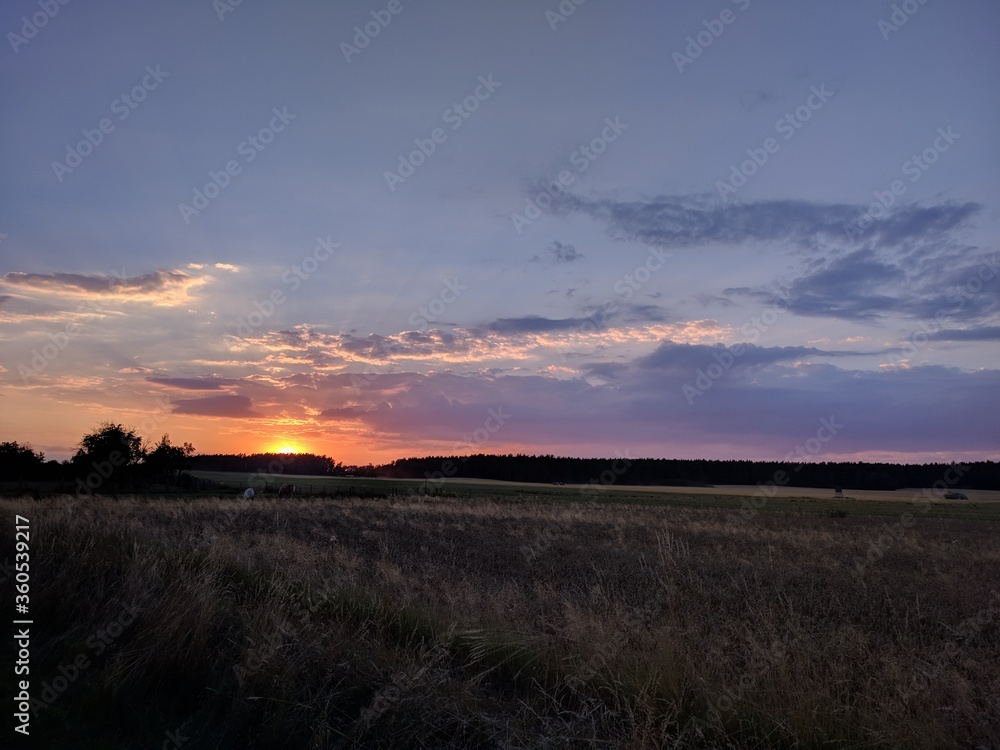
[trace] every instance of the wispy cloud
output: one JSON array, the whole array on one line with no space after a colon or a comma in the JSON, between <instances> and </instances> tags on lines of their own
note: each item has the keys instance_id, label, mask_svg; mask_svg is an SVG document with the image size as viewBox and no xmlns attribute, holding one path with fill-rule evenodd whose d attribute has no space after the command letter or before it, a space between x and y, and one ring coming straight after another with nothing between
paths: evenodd
<instances>
[{"instance_id":1,"label":"wispy cloud","mask_svg":"<svg viewBox=\"0 0 1000 750\"><path fill-rule=\"evenodd\" d=\"M90 275L74 273L57 273L49 274L10 272L4 275L0 281L4 285L28 294L57 295L65 297L113 299L147 302L160 305L169 305L181 303L187 299L191 291L205 283L205 279L189 275L179 271L159 270L154 272L132 277L109 275Z\"/></svg>"},{"instance_id":2,"label":"wispy cloud","mask_svg":"<svg viewBox=\"0 0 1000 750\"><path fill-rule=\"evenodd\" d=\"M844 227L858 219L867 206L844 204L829 204L792 200L774 200L729 204L704 195L667 196L629 201L584 197L564 192L554 200L554 208L565 213L582 213L604 223L612 237L670 248L695 247L710 244L784 243L808 249L830 246L846 248L869 242L879 245L900 245L909 241L927 241L945 236L970 220L982 208L976 203L945 203L929 206L907 205L888 210L886 216L873 222L861 238L850 240Z\"/></svg>"},{"instance_id":3,"label":"wispy cloud","mask_svg":"<svg viewBox=\"0 0 1000 750\"><path fill-rule=\"evenodd\" d=\"M713 356L730 350L721 344L713 345L677 343L672 341L664 341L653 353L636 359L636 365L641 368L668 370L691 373L714 362ZM741 343L738 356L734 360L734 367L740 368L759 367L781 362L794 362L819 358L858 356L875 356L885 352L823 350L813 347L798 346L766 347L745 343Z\"/></svg>"},{"instance_id":4,"label":"wispy cloud","mask_svg":"<svg viewBox=\"0 0 1000 750\"><path fill-rule=\"evenodd\" d=\"M1000 277L994 260L974 248L928 247L919 250L911 248L879 251L868 248L859 250L815 264L788 284L784 296L789 310L800 315L830 317L862 322L873 322L890 314L919 319L966 321L986 320L1000 311ZM768 303L776 300L773 292L743 287L724 290L726 294L754 296Z\"/></svg>"},{"instance_id":5,"label":"wispy cloud","mask_svg":"<svg viewBox=\"0 0 1000 750\"><path fill-rule=\"evenodd\" d=\"M146 379L152 383L182 390L193 390L198 391L219 390L230 386L237 385L239 381L233 380L214 379L206 378L182 378L160 377L150 377Z\"/></svg>"},{"instance_id":6,"label":"wispy cloud","mask_svg":"<svg viewBox=\"0 0 1000 750\"><path fill-rule=\"evenodd\" d=\"M252 418L262 416L254 410L252 401L249 397L238 395L222 395L196 399L182 399L173 401L173 412L176 414L231 418Z\"/></svg>"},{"instance_id":7,"label":"wispy cloud","mask_svg":"<svg viewBox=\"0 0 1000 750\"><path fill-rule=\"evenodd\" d=\"M571 244L567 244L557 241L553 241L546 249L543 255L535 255L530 262L538 262L547 261L558 264L563 263L570 263L581 259L585 256L578 252L576 248Z\"/></svg>"},{"instance_id":8,"label":"wispy cloud","mask_svg":"<svg viewBox=\"0 0 1000 750\"><path fill-rule=\"evenodd\" d=\"M951 341L993 341L1000 340L1000 326L983 326L979 327L966 329L945 329L932 334L930 337L936 340Z\"/></svg>"}]
</instances>

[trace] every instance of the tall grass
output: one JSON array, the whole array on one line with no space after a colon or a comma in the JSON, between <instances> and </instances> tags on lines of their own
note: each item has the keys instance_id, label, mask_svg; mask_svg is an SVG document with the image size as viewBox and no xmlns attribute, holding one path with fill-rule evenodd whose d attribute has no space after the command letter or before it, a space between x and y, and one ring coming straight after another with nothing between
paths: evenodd
<instances>
[{"instance_id":1,"label":"tall grass","mask_svg":"<svg viewBox=\"0 0 1000 750\"><path fill-rule=\"evenodd\" d=\"M746 520L720 510L400 497L245 503L230 500L62 499L3 501L0 510L32 518L33 693L82 652L92 664L38 714L34 727L46 748L160 748L168 731L180 730L186 748L496 747L733 748L983 748L1000 746L1000 544L995 523L920 519L859 576L853 564L884 529L885 520L760 513ZM139 612L98 656L91 643L131 606ZM14 559L9 538L0 555Z\"/></svg>"}]
</instances>

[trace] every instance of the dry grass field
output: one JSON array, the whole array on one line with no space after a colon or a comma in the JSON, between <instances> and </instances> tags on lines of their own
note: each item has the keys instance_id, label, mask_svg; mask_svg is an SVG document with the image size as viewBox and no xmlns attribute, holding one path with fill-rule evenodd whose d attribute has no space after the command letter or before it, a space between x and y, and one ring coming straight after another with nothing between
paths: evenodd
<instances>
[{"instance_id":1,"label":"dry grass field","mask_svg":"<svg viewBox=\"0 0 1000 750\"><path fill-rule=\"evenodd\" d=\"M32 520L33 694L51 686L32 726L47 748L156 748L180 736L183 748L1000 748L1000 523L984 520L804 513L613 503L556 502L485 493L475 498L345 498L243 503L234 499L17 499L0 501L8 530L16 512ZM13 559L11 535L6 535L0 557ZM58 683L83 655L88 665Z\"/></svg>"}]
</instances>

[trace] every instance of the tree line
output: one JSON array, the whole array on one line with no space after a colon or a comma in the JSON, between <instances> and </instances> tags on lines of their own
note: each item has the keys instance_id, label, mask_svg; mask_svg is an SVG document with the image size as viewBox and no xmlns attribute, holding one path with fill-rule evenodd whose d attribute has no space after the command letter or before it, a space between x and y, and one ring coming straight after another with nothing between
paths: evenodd
<instances>
[{"instance_id":1,"label":"tree line","mask_svg":"<svg viewBox=\"0 0 1000 750\"><path fill-rule=\"evenodd\" d=\"M45 460L44 454L29 445L16 442L0 442L0 479L19 483L39 481L46 482L74 482L77 494L91 494L95 492L115 492L139 489L153 484L176 485L180 483L183 470L190 468L195 449L189 442L174 446L167 433L154 443L143 439L134 428L105 421L96 429L82 438L74 455L67 461Z\"/></svg>"},{"instance_id":2,"label":"tree line","mask_svg":"<svg viewBox=\"0 0 1000 750\"><path fill-rule=\"evenodd\" d=\"M0 442L0 482L56 481L73 483L78 493L131 491L155 486L187 488L194 484L186 472L190 470L267 474L438 479L442 477L490 479L516 482L683 486L778 484L803 487L884 490L894 490L908 487L936 487L950 489L1000 489L1000 462L906 464L858 462L814 462L798 463L774 461L645 458L581 458L528 454L478 454L467 456L433 456L402 458L383 465L345 465L327 456L308 453L198 454L190 443L175 446L166 433L156 442L145 441L133 428L107 421L81 439L77 450L69 461L45 460L44 454L18 442Z\"/></svg>"},{"instance_id":3,"label":"tree line","mask_svg":"<svg viewBox=\"0 0 1000 750\"><path fill-rule=\"evenodd\" d=\"M723 485L749 485L772 482L793 486L849 489L892 490L910 487L934 487L936 482L958 489L1000 489L1000 462L982 461L965 464L945 463L911 464L852 462L812 462L800 463L773 461L634 458L595 459L523 454L477 454L469 456L434 456L400 459L376 468L378 474L386 477L432 479L444 476L547 483L688 486Z\"/></svg>"}]
</instances>

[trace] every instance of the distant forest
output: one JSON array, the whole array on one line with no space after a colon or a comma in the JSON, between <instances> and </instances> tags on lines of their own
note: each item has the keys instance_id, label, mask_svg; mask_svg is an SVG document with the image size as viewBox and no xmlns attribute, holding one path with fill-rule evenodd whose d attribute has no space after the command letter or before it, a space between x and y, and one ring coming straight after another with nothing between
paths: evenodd
<instances>
[{"instance_id":1,"label":"distant forest","mask_svg":"<svg viewBox=\"0 0 1000 750\"><path fill-rule=\"evenodd\" d=\"M520 482L684 486L772 483L806 487L891 490L910 487L943 487L962 489L1000 489L1000 463L991 461L962 464L909 464L846 462L805 463L739 460L629 459L586 459L524 454L453 456L435 456L399 459L384 465L343 465L327 457L308 454L257 454L253 455L195 455L191 468L209 471L226 471L343 476L432 479L447 477L490 479Z\"/></svg>"},{"instance_id":2,"label":"distant forest","mask_svg":"<svg viewBox=\"0 0 1000 750\"><path fill-rule=\"evenodd\" d=\"M587 459L527 454L444 456L399 459L384 465L346 465L322 454L195 454L192 445L173 446L166 435L157 444L145 447L133 432L107 422L99 431L85 437L72 461L45 461L43 454L18 443L0 443L0 481L74 481L91 489L135 488L152 483L186 485L181 475L187 470L235 472L248 474L379 477L436 480L445 477L545 483L686 486L775 484L804 487L891 490L909 487L1000 490L1000 462L984 461L962 464L910 464L847 462L800 463L771 461L632 458ZM127 459L113 458L124 451Z\"/></svg>"},{"instance_id":3,"label":"distant forest","mask_svg":"<svg viewBox=\"0 0 1000 750\"><path fill-rule=\"evenodd\" d=\"M443 476L549 483L690 486L770 483L806 487L891 490L909 487L940 487L974 489L1000 489L1000 463L991 461L962 464L904 464L849 462L798 463L788 462L735 460L627 459L587 459L559 457L551 455L477 455L468 456L406 458L376 468L377 475L386 477L434 479Z\"/></svg>"},{"instance_id":4,"label":"distant forest","mask_svg":"<svg viewBox=\"0 0 1000 750\"><path fill-rule=\"evenodd\" d=\"M306 453L289 454L271 453L261 454L205 454L192 456L190 468L194 470L232 472L237 472L250 474L259 473L273 474L277 473L311 475L342 476L350 472L347 467L326 456Z\"/></svg>"}]
</instances>

